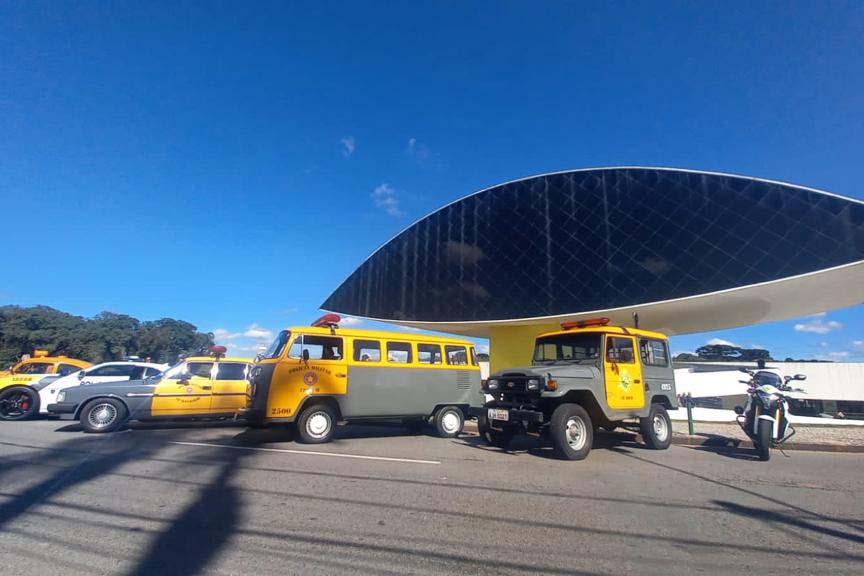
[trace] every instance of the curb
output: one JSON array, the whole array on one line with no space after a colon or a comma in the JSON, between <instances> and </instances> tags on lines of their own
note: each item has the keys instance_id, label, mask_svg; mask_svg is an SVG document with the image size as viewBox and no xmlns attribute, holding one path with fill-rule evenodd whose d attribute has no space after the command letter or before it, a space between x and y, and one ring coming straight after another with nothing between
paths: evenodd
<instances>
[{"instance_id":1,"label":"curb","mask_svg":"<svg viewBox=\"0 0 864 576\"><path fill-rule=\"evenodd\" d=\"M714 436L710 437L673 434L672 444L691 447L722 448L735 448L754 449L753 441L721 436ZM838 453L864 453L864 445L805 443L791 443L782 446L783 451L812 451Z\"/></svg>"}]
</instances>

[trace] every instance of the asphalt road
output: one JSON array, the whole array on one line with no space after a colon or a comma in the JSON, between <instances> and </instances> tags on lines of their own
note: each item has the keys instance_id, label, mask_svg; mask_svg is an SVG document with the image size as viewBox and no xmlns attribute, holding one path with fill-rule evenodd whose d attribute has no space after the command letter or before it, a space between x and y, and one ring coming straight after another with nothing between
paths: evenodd
<instances>
[{"instance_id":1,"label":"asphalt road","mask_svg":"<svg viewBox=\"0 0 864 576\"><path fill-rule=\"evenodd\" d=\"M295 443L286 431L193 425L168 428L149 425L107 436L85 435L73 425L55 421L0 423L0 571L4 574L439 574L646 574L793 573L864 574L864 455L797 452L762 464L745 451L715 452L676 446L661 452L649 451L626 435L607 435L598 440L588 460L574 463L552 459L549 449L524 441L511 453L483 447L474 437L447 440L426 436L407 436L400 427L360 426L341 428L336 443L313 447Z\"/></svg>"}]
</instances>

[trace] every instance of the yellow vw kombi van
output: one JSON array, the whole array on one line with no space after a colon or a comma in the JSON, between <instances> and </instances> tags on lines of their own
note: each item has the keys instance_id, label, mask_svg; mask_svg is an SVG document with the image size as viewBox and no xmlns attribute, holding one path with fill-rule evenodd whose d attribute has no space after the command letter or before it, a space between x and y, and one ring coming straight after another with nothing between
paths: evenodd
<instances>
[{"instance_id":1,"label":"yellow vw kombi van","mask_svg":"<svg viewBox=\"0 0 864 576\"><path fill-rule=\"evenodd\" d=\"M251 424L296 423L299 440L309 443L322 443L332 439L337 422L381 418L402 420L411 427L419 427L430 421L434 422L438 434L443 437L454 437L460 432L469 407L482 405L485 399L480 387L480 370L471 341L407 333L348 329L339 328L339 315L327 314L308 327L294 327L281 331L267 350L260 355L251 371L247 407L243 415Z\"/></svg>"}]
</instances>

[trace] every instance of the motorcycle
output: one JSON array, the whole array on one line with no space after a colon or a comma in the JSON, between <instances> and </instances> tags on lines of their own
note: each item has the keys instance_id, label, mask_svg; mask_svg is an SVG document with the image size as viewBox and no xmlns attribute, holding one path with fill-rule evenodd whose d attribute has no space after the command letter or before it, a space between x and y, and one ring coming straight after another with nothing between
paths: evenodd
<instances>
[{"instance_id":1,"label":"motorcycle","mask_svg":"<svg viewBox=\"0 0 864 576\"><path fill-rule=\"evenodd\" d=\"M750 380L738 380L748 385L748 399L745 407L735 406L736 419L743 430L751 439L761 461L769 461L771 447L778 448L796 433L790 424L787 417L788 401L785 392L803 392L801 388L793 389L788 382L795 380L798 381L807 379L805 375L799 374L782 378L776 373L765 370L753 371L742 367L741 371L750 375Z\"/></svg>"}]
</instances>

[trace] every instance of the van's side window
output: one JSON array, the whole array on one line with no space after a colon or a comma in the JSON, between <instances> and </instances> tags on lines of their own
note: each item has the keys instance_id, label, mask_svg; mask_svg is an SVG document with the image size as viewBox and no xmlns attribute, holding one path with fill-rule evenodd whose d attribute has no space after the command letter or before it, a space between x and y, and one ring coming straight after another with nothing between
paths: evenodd
<instances>
[{"instance_id":1,"label":"van's side window","mask_svg":"<svg viewBox=\"0 0 864 576\"><path fill-rule=\"evenodd\" d=\"M635 358L633 346L633 341L629 338L611 337L607 337L607 360L611 362L620 363L635 363Z\"/></svg>"},{"instance_id":2,"label":"van's side window","mask_svg":"<svg viewBox=\"0 0 864 576\"><path fill-rule=\"evenodd\" d=\"M387 361L393 363L412 363L412 352L410 343L400 342L387 342Z\"/></svg>"},{"instance_id":3,"label":"van's side window","mask_svg":"<svg viewBox=\"0 0 864 576\"><path fill-rule=\"evenodd\" d=\"M303 335L296 338L289 351L289 358L302 358L302 350L308 350L310 360L339 360L343 359L343 343L342 338L326 336L307 335Z\"/></svg>"},{"instance_id":4,"label":"van's side window","mask_svg":"<svg viewBox=\"0 0 864 576\"><path fill-rule=\"evenodd\" d=\"M445 352L447 360L447 364L452 365L468 365L468 358L465 346L459 346L445 345Z\"/></svg>"},{"instance_id":5,"label":"van's side window","mask_svg":"<svg viewBox=\"0 0 864 576\"><path fill-rule=\"evenodd\" d=\"M442 364L441 348L440 345L424 344L417 344L418 352L418 362L424 364Z\"/></svg>"},{"instance_id":6,"label":"van's side window","mask_svg":"<svg viewBox=\"0 0 864 576\"><path fill-rule=\"evenodd\" d=\"M360 362L380 362L381 358L381 345L379 341L371 340L355 340L354 345L353 360Z\"/></svg>"},{"instance_id":7,"label":"van's side window","mask_svg":"<svg viewBox=\"0 0 864 576\"><path fill-rule=\"evenodd\" d=\"M664 367L668 366L668 357L665 343L658 340L650 340L640 339L640 352L643 364L651 366L655 366Z\"/></svg>"}]
</instances>

